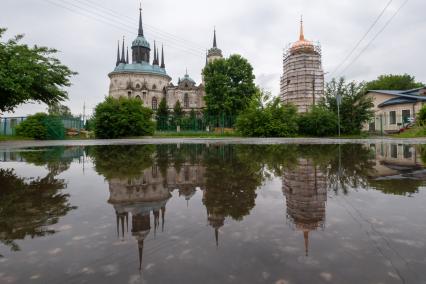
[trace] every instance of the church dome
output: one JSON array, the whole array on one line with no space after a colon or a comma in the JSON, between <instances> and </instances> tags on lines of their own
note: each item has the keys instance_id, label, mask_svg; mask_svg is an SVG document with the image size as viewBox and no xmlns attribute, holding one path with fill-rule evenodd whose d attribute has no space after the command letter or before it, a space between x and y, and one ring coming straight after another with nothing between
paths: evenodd
<instances>
[{"instance_id":1,"label":"church dome","mask_svg":"<svg viewBox=\"0 0 426 284\"><path fill-rule=\"evenodd\" d=\"M144 47L150 49L150 45L148 41L146 40L144 36L138 35L138 36L132 43L132 47Z\"/></svg>"},{"instance_id":2,"label":"church dome","mask_svg":"<svg viewBox=\"0 0 426 284\"><path fill-rule=\"evenodd\" d=\"M301 19L300 28L300 33L299 40L294 43L293 44L291 47L291 52L314 52L315 50L313 42L309 41L310 40L305 39L304 35L303 22Z\"/></svg>"}]
</instances>

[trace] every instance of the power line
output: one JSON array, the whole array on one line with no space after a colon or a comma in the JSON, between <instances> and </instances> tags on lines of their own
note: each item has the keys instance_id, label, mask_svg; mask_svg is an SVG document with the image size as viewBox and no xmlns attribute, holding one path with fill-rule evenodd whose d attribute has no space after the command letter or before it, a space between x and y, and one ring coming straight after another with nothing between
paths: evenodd
<instances>
[{"instance_id":1,"label":"power line","mask_svg":"<svg viewBox=\"0 0 426 284\"><path fill-rule=\"evenodd\" d=\"M370 41L361 51L346 67L339 75L340 76L346 72L352 65L352 64L358 60L361 56L371 45L377 38L387 27L401 10L407 3L410 0L405 0L401 5L395 12L392 16L385 24L376 34Z\"/></svg>"},{"instance_id":2,"label":"power line","mask_svg":"<svg viewBox=\"0 0 426 284\"><path fill-rule=\"evenodd\" d=\"M196 43L170 33L148 24L144 23L144 26L148 28L149 29L151 29L157 33L161 33L172 38L173 38L178 41L188 42L190 44L202 49L204 51L205 47ZM87 4L91 4L91 6L96 8L99 9L99 8L104 10L115 17L117 16L123 18L128 18L128 16L120 13L108 8L100 6L92 0L77 0L75 1L80 1L87 2ZM137 19L132 17L132 18L136 20ZM133 20L131 23L133 24Z\"/></svg>"},{"instance_id":3,"label":"power line","mask_svg":"<svg viewBox=\"0 0 426 284\"><path fill-rule=\"evenodd\" d=\"M116 19L118 17L113 17L111 20L111 16L106 15L104 12L96 10L97 11L89 10L85 6L81 7L75 3L76 2L72 3L67 2L66 4L69 5L76 7L77 9L81 9L83 12L87 13L91 16L95 16L96 20L98 20L97 16L101 17L102 21L107 21L107 23L113 23L127 28L126 30L130 31L129 30L134 28L133 23L132 25ZM198 57L201 52L202 51L199 49L195 49L191 47L183 46L182 44L178 43L170 43L170 41L167 37L155 34L152 35L155 35L161 39L166 42L169 42L169 45L176 47L177 47L182 50L185 50L190 51L197 54ZM63 2L60 4L64 4Z\"/></svg>"},{"instance_id":4,"label":"power line","mask_svg":"<svg viewBox=\"0 0 426 284\"><path fill-rule=\"evenodd\" d=\"M378 22L384 14L385 12L393 1L394 0L390 0L385 6L380 13L376 18L372 24L350 52L344 59L330 74L330 76L333 74L343 66L344 64L352 55L362 42L367 36Z\"/></svg>"},{"instance_id":5,"label":"power line","mask_svg":"<svg viewBox=\"0 0 426 284\"><path fill-rule=\"evenodd\" d=\"M76 5L73 3L68 3L64 4L64 1L60 3L56 2L52 0L44 0L52 4L72 12L89 18L96 21L101 22L108 25L113 26L119 30L124 30L130 33L134 34L133 28L130 28L130 25L121 22L115 21L117 20L112 21L104 14L97 12L86 10L80 6ZM195 56L199 57L204 55L204 51L202 52L194 49L190 49L181 45L178 45L170 42L168 38L161 36L165 43L165 46L173 47L180 50L188 53Z\"/></svg>"}]
</instances>

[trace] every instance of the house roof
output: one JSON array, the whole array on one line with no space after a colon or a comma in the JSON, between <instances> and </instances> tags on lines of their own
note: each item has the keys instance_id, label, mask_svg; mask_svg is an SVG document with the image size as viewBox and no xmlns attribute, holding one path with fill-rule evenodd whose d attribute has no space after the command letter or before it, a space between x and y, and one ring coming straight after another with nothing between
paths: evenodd
<instances>
[{"instance_id":1,"label":"house roof","mask_svg":"<svg viewBox=\"0 0 426 284\"><path fill-rule=\"evenodd\" d=\"M425 89L425 87L421 88L420 88L408 90L369 90L369 92L373 92L381 94L396 96L378 105L378 107L382 107L386 106L402 104L410 103L414 103L418 101L425 101L426 103L426 97L425 95L421 95L421 90Z\"/></svg>"}]
</instances>

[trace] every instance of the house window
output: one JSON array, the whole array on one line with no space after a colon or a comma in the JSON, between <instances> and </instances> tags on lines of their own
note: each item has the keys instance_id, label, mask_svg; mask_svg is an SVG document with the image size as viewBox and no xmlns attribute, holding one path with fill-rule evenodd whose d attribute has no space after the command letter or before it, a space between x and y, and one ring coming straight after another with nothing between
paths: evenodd
<instances>
[{"instance_id":1,"label":"house window","mask_svg":"<svg viewBox=\"0 0 426 284\"><path fill-rule=\"evenodd\" d=\"M397 147L398 148L396 144L392 144L394 145L391 145L391 151L390 155L391 153L391 158L397 158L398 156L398 151Z\"/></svg>"},{"instance_id":2,"label":"house window","mask_svg":"<svg viewBox=\"0 0 426 284\"><path fill-rule=\"evenodd\" d=\"M407 145L403 145L403 157L406 159L411 159L412 157L411 147Z\"/></svg>"},{"instance_id":3,"label":"house window","mask_svg":"<svg viewBox=\"0 0 426 284\"><path fill-rule=\"evenodd\" d=\"M396 111L390 111L389 114L389 124L392 125L396 124Z\"/></svg>"},{"instance_id":4,"label":"house window","mask_svg":"<svg viewBox=\"0 0 426 284\"><path fill-rule=\"evenodd\" d=\"M157 98L155 97L153 98L152 99L152 108L153 110L157 110Z\"/></svg>"},{"instance_id":5,"label":"house window","mask_svg":"<svg viewBox=\"0 0 426 284\"><path fill-rule=\"evenodd\" d=\"M184 108L189 108L189 97L188 93L185 93L184 96Z\"/></svg>"},{"instance_id":6,"label":"house window","mask_svg":"<svg viewBox=\"0 0 426 284\"><path fill-rule=\"evenodd\" d=\"M407 123L409 122L410 114L410 110L402 110L402 121L403 123Z\"/></svg>"}]
</instances>

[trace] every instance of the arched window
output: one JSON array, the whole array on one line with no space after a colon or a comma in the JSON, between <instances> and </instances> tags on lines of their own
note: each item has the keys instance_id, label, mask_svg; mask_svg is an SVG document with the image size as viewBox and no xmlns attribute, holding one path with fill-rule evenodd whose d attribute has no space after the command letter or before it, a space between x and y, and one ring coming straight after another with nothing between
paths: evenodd
<instances>
[{"instance_id":1,"label":"arched window","mask_svg":"<svg viewBox=\"0 0 426 284\"><path fill-rule=\"evenodd\" d=\"M136 89L140 89L140 85L138 84L136 84Z\"/></svg>"},{"instance_id":2,"label":"arched window","mask_svg":"<svg viewBox=\"0 0 426 284\"><path fill-rule=\"evenodd\" d=\"M153 110L157 110L157 99L158 98L154 97L152 99L152 108Z\"/></svg>"},{"instance_id":3,"label":"arched window","mask_svg":"<svg viewBox=\"0 0 426 284\"><path fill-rule=\"evenodd\" d=\"M153 91L154 90L158 89L157 88L155 84L152 86Z\"/></svg>"},{"instance_id":4,"label":"arched window","mask_svg":"<svg viewBox=\"0 0 426 284\"><path fill-rule=\"evenodd\" d=\"M184 96L184 108L189 108L189 97L188 93L185 93Z\"/></svg>"},{"instance_id":5,"label":"arched window","mask_svg":"<svg viewBox=\"0 0 426 284\"><path fill-rule=\"evenodd\" d=\"M128 94L128 98L131 98L131 91L129 91Z\"/></svg>"},{"instance_id":6,"label":"arched window","mask_svg":"<svg viewBox=\"0 0 426 284\"><path fill-rule=\"evenodd\" d=\"M141 98L138 94L136 97L137 100L141 100Z\"/></svg>"}]
</instances>

